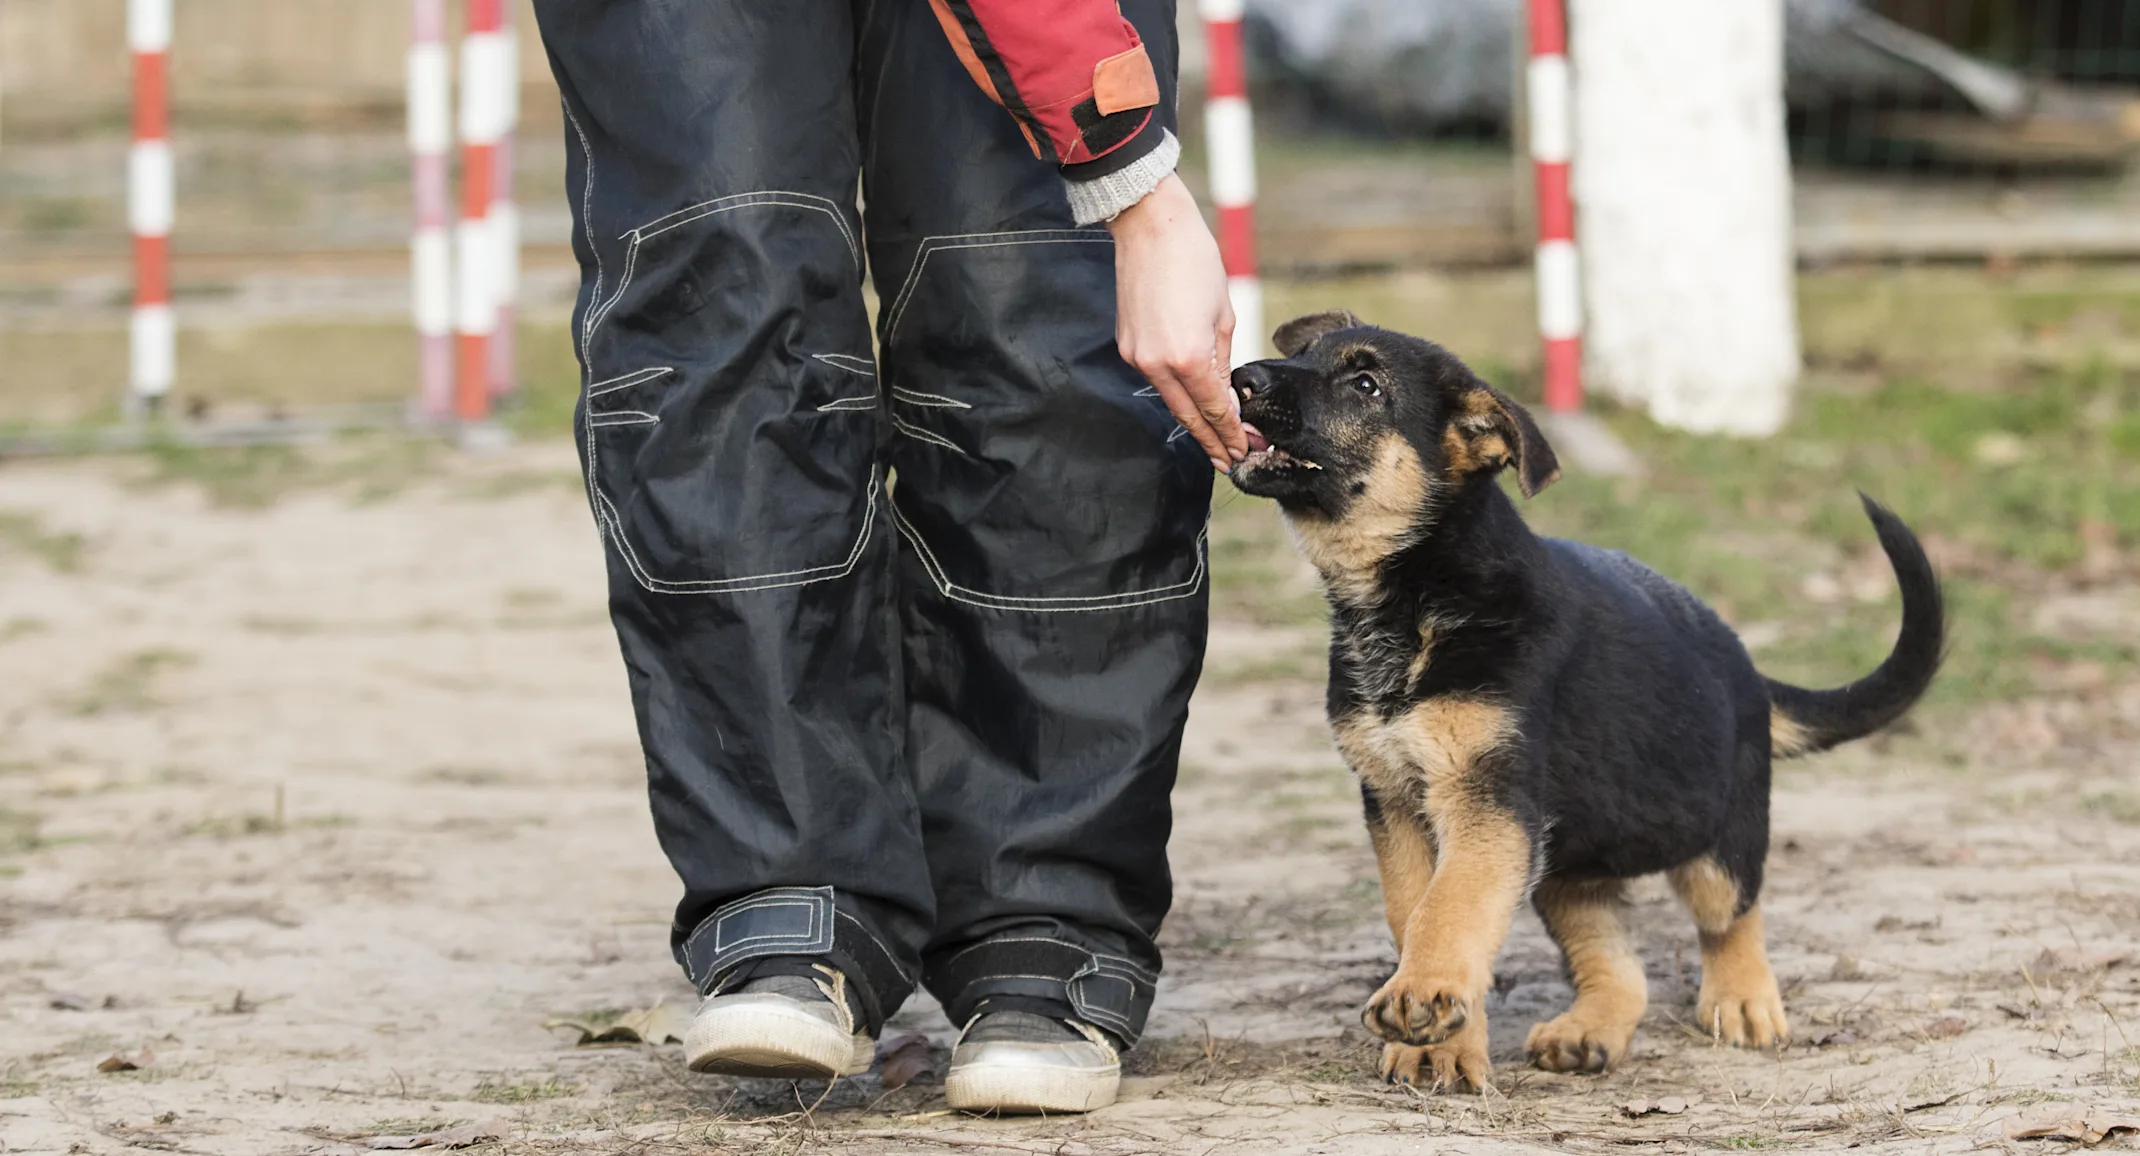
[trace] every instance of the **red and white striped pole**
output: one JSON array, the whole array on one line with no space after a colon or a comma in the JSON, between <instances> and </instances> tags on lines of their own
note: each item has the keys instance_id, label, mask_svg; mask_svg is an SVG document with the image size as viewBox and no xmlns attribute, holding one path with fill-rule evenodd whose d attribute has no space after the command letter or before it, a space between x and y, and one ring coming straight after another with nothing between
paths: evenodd
<instances>
[{"instance_id":1,"label":"red and white striped pole","mask_svg":"<svg viewBox=\"0 0 2140 1156\"><path fill-rule=\"evenodd\" d=\"M507 128L506 102L501 98L509 48L502 34L502 0L467 0L465 34L461 48L460 134L462 142L461 204L456 247L457 270L455 416L465 424L480 423L489 417L491 390L490 342L495 331L498 309L496 246L491 225L499 142Z\"/></svg>"},{"instance_id":2,"label":"red and white striped pole","mask_svg":"<svg viewBox=\"0 0 2140 1156\"><path fill-rule=\"evenodd\" d=\"M499 34L504 46L500 56L503 65L496 80L498 99L504 102L504 120L494 153L493 195L489 211L491 242L494 248L496 314L490 346L490 389L493 397L511 392L516 383L516 310L520 269L520 227L514 196L514 131L519 121L518 43L511 12L512 0L506 0L501 13Z\"/></svg>"},{"instance_id":3,"label":"red and white striped pole","mask_svg":"<svg viewBox=\"0 0 2140 1156\"><path fill-rule=\"evenodd\" d=\"M1246 85L1242 30L1243 0L1199 0L1199 12L1205 22L1209 52L1208 84L1205 114L1211 197L1218 211L1220 248L1236 325L1231 357L1234 367L1263 357L1265 340L1262 291L1257 272L1253 207L1256 195L1252 120Z\"/></svg>"},{"instance_id":4,"label":"red and white striped pole","mask_svg":"<svg viewBox=\"0 0 2140 1156\"><path fill-rule=\"evenodd\" d=\"M445 0L411 0L412 37L407 62L407 132L411 155L415 226L411 242L412 317L419 348L419 411L425 420L442 421L453 415L453 345L454 311L451 243L448 230L451 215L450 156L453 124L450 62L444 38Z\"/></svg>"},{"instance_id":5,"label":"red and white striped pole","mask_svg":"<svg viewBox=\"0 0 2140 1156\"><path fill-rule=\"evenodd\" d=\"M175 375L175 324L172 312L169 239L174 215L174 164L168 136L169 114L168 56L172 26L171 0L128 0L127 29L134 70L133 138L128 161L128 218L133 241L134 298L130 334L129 412L155 412L169 392Z\"/></svg>"},{"instance_id":6,"label":"red and white striped pole","mask_svg":"<svg viewBox=\"0 0 2140 1156\"><path fill-rule=\"evenodd\" d=\"M1528 0L1530 55L1527 68L1528 136L1533 163L1537 213L1536 282L1539 326L1544 348L1544 401L1549 412L1576 412L1582 405L1580 336L1583 326L1579 264L1569 173L1572 154L1572 87L1567 55L1565 0Z\"/></svg>"}]
</instances>

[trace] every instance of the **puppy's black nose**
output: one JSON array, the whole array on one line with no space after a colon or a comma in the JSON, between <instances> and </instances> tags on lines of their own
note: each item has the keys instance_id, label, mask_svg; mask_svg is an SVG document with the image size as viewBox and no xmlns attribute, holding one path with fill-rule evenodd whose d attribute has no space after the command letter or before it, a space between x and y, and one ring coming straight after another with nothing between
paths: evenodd
<instances>
[{"instance_id":1,"label":"puppy's black nose","mask_svg":"<svg viewBox=\"0 0 2140 1156\"><path fill-rule=\"evenodd\" d=\"M1231 386L1243 402L1249 401L1256 393L1265 389L1269 381L1268 371L1260 362L1247 364L1235 369L1231 376Z\"/></svg>"}]
</instances>

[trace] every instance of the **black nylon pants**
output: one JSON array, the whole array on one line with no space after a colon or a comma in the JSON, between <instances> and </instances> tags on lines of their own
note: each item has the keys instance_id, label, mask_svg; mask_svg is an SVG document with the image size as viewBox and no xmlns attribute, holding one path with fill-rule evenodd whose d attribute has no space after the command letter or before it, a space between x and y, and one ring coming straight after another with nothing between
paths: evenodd
<instances>
[{"instance_id":1,"label":"black nylon pants","mask_svg":"<svg viewBox=\"0 0 2140 1156\"><path fill-rule=\"evenodd\" d=\"M536 0L537 17L563 95L581 291L573 320L585 377L576 427L645 755L656 831L685 888L672 935L677 956L702 994L766 955L830 958L859 983L873 1030L922 981L961 1023L983 999L1061 1007L1132 1042L1142 1029L1160 960L1152 939L1172 898L1164 848L1181 730L1204 646L1209 463L1114 346L1113 248L1105 230L1073 228L1059 178L964 72L924 0ZM1172 0L1124 0L1162 75L1161 115L1173 123L1175 46ZM879 297L875 348L861 284L866 267Z\"/></svg>"}]
</instances>

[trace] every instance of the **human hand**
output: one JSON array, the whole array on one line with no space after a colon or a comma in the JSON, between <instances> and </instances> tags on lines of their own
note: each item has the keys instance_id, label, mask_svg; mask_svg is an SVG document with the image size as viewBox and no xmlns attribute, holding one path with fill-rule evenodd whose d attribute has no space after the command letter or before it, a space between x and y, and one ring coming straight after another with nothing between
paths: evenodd
<instances>
[{"instance_id":1,"label":"human hand","mask_svg":"<svg viewBox=\"0 0 2140 1156\"><path fill-rule=\"evenodd\" d=\"M1116 240L1117 340L1122 357L1149 379L1175 418L1204 449L1216 469L1226 473L1247 454L1248 443L1240 424L1238 399L1230 385L1230 346L1235 323L1218 247L1185 185L1171 173L1149 194L1108 223Z\"/></svg>"}]
</instances>

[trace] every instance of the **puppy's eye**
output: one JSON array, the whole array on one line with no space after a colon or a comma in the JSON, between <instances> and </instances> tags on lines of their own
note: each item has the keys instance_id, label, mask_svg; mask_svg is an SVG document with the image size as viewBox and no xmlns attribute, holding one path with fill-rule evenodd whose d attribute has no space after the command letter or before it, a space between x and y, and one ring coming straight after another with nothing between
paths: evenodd
<instances>
[{"instance_id":1,"label":"puppy's eye","mask_svg":"<svg viewBox=\"0 0 2140 1156\"><path fill-rule=\"evenodd\" d=\"M1371 396L1379 396L1381 392L1377 380L1371 375L1363 373L1355 378L1352 383L1354 389L1361 393Z\"/></svg>"}]
</instances>

